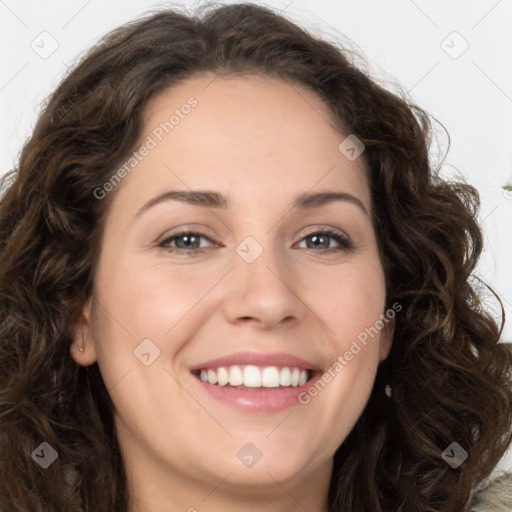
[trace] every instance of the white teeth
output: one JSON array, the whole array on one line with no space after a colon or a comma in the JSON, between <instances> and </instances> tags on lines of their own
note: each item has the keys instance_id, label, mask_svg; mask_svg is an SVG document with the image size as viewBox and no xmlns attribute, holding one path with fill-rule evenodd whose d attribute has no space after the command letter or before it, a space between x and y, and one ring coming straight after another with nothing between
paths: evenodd
<instances>
[{"instance_id":1,"label":"white teeth","mask_svg":"<svg viewBox=\"0 0 512 512\"><path fill-rule=\"evenodd\" d=\"M307 370L301 369L294 367L285 367L279 368L275 366L270 366L261 368L254 365L239 366L234 364L233 366L204 369L199 372L199 377L201 381L214 385L224 386L229 385L233 387L242 386L249 388L259 388L297 387L305 384L310 376Z\"/></svg>"},{"instance_id":2,"label":"white teeth","mask_svg":"<svg viewBox=\"0 0 512 512\"><path fill-rule=\"evenodd\" d=\"M261 382L261 372L257 366L251 365L247 365L244 369L243 373L244 383L245 387L261 387L262 383Z\"/></svg>"},{"instance_id":3,"label":"white teeth","mask_svg":"<svg viewBox=\"0 0 512 512\"><path fill-rule=\"evenodd\" d=\"M299 382L300 375L300 371L298 368L294 368L291 374L291 384L293 387L297 387Z\"/></svg>"},{"instance_id":4,"label":"white teeth","mask_svg":"<svg viewBox=\"0 0 512 512\"><path fill-rule=\"evenodd\" d=\"M275 367L267 367L262 370L261 376L262 387L279 387L280 383L280 377L279 370Z\"/></svg>"},{"instance_id":5,"label":"white teeth","mask_svg":"<svg viewBox=\"0 0 512 512\"><path fill-rule=\"evenodd\" d=\"M227 370L223 367L219 367L217 371L218 381L218 382L220 386L224 386L228 384L229 382L229 375Z\"/></svg>"},{"instance_id":6,"label":"white teeth","mask_svg":"<svg viewBox=\"0 0 512 512\"><path fill-rule=\"evenodd\" d=\"M211 384L215 384L218 382L217 373L214 371L210 369L207 372L208 382Z\"/></svg>"},{"instance_id":7,"label":"white teeth","mask_svg":"<svg viewBox=\"0 0 512 512\"><path fill-rule=\"evenodd\" d=\"M230 368L229 375L229 384L232 386L238 386L243 384L244 380L242 371L240 367L238 366L233 366Z\"/></svg>"},{"instance_id":8,"label":"white teeth","mask_svg":"<svg viewBox=\"0 0 512 512\"><path fill-rule=\"evenodd\" d=\"M291 384L291 373L290 368L286 367L281 369L280 376L280 385L283 386L290 386Z\"/></svg>"}]
</instances>

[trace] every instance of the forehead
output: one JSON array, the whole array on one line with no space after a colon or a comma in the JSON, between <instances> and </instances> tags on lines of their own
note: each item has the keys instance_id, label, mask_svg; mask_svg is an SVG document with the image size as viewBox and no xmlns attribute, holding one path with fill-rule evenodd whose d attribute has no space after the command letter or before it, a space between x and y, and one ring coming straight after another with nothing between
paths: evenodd
<instances>
[{"instance_id":1,"label":"forehead","mask_svg":"<svg viewBox=\"0 0 512 512\"><path fill-rule=\"evenodd\" d=\"M142 193L142 189L170 187L225 189L229 185L244 185L246 189L267 198L274 197L278 190L280 198L287 191L294 196L315 188L342 188L351 193L359 193L360 198L369 206L366 166L363 157L350 162L339 150L339 144L348 136L335 128L328 108L317 95L303 87L278 79L255 75L222 77L209 74L204 74L183 81L163 91L150 101L144 112L144 126L140 143L151 141L152 148L138 164L129 179L133 188Z\"/></svg>"},{"instance_id":2,"label":"forehead","mask_svg":"<svg viewBox=\"0 0 512 512\"><path fill-rule=\"evenodd\" d=\"M330 111L317 95L302 86L274 78L256 75L222 77L209 74L204 74L184 81L165 90L156 96L147 106L144 117L145 132L157 129L160 123L170 120L173 113L182 114L172 121L172 129L165 133L169 142L173 139L188 139L197 143L199 138L203 144L211 140L218 142L225 136L243 146L233 144L231 153L248 148L260 147L284 150L301 142L306 143L303 152L314 143L328 136L335 143L340 137L333 124ZM190 109L186 105L191 99L195 100L196 106ZM331 141L325 140L325 149ZM181 110L189 112L184 115Z\"/></svg>"}]
</instances>

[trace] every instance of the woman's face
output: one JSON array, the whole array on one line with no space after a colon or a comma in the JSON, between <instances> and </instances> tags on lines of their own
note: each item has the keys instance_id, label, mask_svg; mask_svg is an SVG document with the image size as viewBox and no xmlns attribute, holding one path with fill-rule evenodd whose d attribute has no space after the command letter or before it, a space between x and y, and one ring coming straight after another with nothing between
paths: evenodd
<instances>
[{"instance_id":1,"label":"woman's face","mask_svg":"<svg viewBox=\"0 0 512 512\"><path fill-rule=\"evenodd\" d=\"M392 321L381 328L385 305L385 280L370 215L371 204L364 159L341 143L346 139L330 125L326 106L312 93L282 81L255 76L222 78L204 75L180 83L156 97L145 111L145 129L135 159L112 182L95 195L117 194L106 219L93 296L85 311L84 352L79 352L83 338L78 334L71 350L77 363L87 365L97 361L113 403L116 427L129 474L150 487L160 479L213 490L274 486L277 480L286 489L328 485L333 454L351 430L369 398L379 362L388 355L392 333Z\"/></svg>"}]
</instances>

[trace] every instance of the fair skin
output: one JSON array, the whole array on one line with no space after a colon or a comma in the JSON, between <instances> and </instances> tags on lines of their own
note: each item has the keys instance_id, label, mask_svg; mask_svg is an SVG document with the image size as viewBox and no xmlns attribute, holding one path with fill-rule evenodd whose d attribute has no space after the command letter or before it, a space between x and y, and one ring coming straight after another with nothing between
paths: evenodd
<instances>
[{"instance_id":1,"label":"fair skin","mask_svg":"<svg viewBox=\"0 0 512 512\"><path fill-rule=\"evenodd\" d=\"M240 391L256 398L256 408L235 407L225 399L217 399L191 369L213 359L239 353L269 356L286 353L311 364L310 376L320 377L367 327L373 326L385 309L385 281L371 218L371 202L363 157L350 162L337 148L344 137L328 121L327 108L313 93L278 80L254 76L222 78L204 74L171 87L152 100L145 112L144 140L192 95L199 104L139 162L119 187L106 220L92 298L85 307L82 326L70 350L76 363L86 366L97 362L114 405L114 418L131 490L130 512L172 512L176 511L247 512L259 509L272 512L304 510L324 511L334 452L350 432L368 401L378 364L388 355L392 336L392 322L379 332L307 405L295 401L278 410L266 410L257 399L283 392L283 388L244 388ZM152 199L170 190L215 192L227 197L228 207L205 207L169 199L137 212ZM293 207L297 196L327 191L345 193L346 197L307 208ZM134 355L134 350L147 338L161 354L147 367ZM158 248L158 244L185 229L200 235L189 248L203 251L187 255L183 235ZM236 249L247 237L253 237L244 251L263 250L251 264ZM262 457L250 468L237 455L242 448ZM328 228L348 238L353 247L348 249L334 238L320 234Z\"/></svg>"}]
</instances>

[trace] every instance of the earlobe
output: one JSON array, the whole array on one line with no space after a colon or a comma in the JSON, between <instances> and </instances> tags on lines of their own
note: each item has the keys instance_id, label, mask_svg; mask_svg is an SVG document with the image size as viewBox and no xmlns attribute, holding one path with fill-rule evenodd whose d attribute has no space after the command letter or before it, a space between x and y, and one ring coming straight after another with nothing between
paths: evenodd
<instances>
[{"instance_id":1,"label":"earlobe","mask_svg":"<svg viewBox=\"0 0 512 512\"><path fill-rule=\"evenodd\" d=\"M73 360L78 364L82 366L88 366L96 362L96 353L93 338L93 334L91 324L91 300L89 300L85 307L81 318L74 330L73 338L70 347L70 354Z\"/></svg>"}]
</instances>

